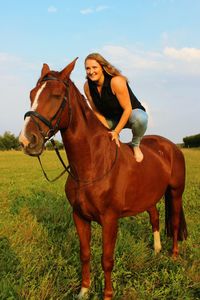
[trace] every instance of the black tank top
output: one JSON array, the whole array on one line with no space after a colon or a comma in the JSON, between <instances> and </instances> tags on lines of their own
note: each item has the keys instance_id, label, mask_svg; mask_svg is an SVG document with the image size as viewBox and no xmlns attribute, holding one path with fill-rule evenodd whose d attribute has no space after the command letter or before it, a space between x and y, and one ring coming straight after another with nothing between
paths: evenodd
<instances>
[{"instance_id":1,"label":"black tank top","mask_svg":"<svg viewBox=\"0 0 200 300\"><path fill-rule=\"evenodd\" d=\"M117 98L113 93L111 89L111 79L114 78L106 73L104 73L105 79L104 77L104 82L102 87L101 96L99 92L98 92L96 83L88 79L88 83L91 97L97 109L105 118L112 119L119 121L123 112L123 110ZM127 83L127 86L133 110L134 109L138 108L145 111L145 109L141 104L139 100L136 97Z\"/></svg>"}]
</instances>

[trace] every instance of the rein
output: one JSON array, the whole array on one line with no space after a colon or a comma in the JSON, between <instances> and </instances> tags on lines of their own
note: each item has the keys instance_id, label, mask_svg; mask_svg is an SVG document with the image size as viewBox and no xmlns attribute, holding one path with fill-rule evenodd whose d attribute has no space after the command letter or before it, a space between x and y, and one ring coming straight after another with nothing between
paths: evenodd
<instances>
[{"instance_id":1,"label":"rein","mask_svg":"<svg viewBox=\"0 0 200 300\"><path fill-rule=\"evenodd\" d=\"M59 159L64 168L64 170L57 176L53 179L49 179L49 176L48 178L47 174L44 169L41 161L40 156L37 156L39 163L43 172L44 176L45 177L47 181L51 182L55 182L57 180L63 175L67 172L68 172L68 174L72 175L70 170L70 166L68 165L67 167L63 160L60 154L59 150L56 145L54 140L52 139L50 139L50 143L51 142L54 149L57 155L57 156Z\"/></svg>"},{"instance_id":2,"label":"rein","mask_svg":"<svg viewBox=\"0 0 200 300\"><path fill-rule=\"evenodd\" d=\"M118 147L116 144L116 149L115 158L109 170L107 171L101 176L92 180L84 180L80 179L74 175L70 169L71 168L70 165L66 166L60 154L59 150L56 145L54 140L52 139L50 139L50 143L51 142L56 153L60 161L64 168L64 169L58 176L53 179L49 179L49 178L43 167L40 157L41 156L37 156L38 160L42 170L43 174L47 181L51 182L55 182L57 180L63 175L67 172L73 179L75 181L79 183L83 183L85 185L91 184L101 180L110 173L114 166L118 156Z\"/></svg>"},{"instance_id":3,"label":"rein","mask_svg":"<svg viewBox=\"0 0 200 300\"><path fill-rule=\"evenodd\" d=\"M117 160L118 154L118 147L116 144L116 148L115 157L109 170L107 171L102 175L94 179L90 180L79 179L79 178L74 175L70 169L71 168L69 164L68 169L67 171L70 176L77 182L79 183L83 183L83 185L86 185L91 184L97 182L101 180L109 174L112 170Z\"/></svg>"}]
</instances>

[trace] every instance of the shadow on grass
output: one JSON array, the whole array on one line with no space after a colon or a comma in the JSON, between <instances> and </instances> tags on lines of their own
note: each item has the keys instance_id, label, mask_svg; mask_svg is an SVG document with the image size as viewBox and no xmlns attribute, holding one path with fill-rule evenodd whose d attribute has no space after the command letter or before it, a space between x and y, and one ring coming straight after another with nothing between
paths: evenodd
<instances>
[{"instance_id":1,"label":"shadow on grass","mask_svg":"<svg viewBox=\"0 0 200 300\"><path fill-rule=\"evenodd\" d=\"M44 266L38 273L33 275L32 281L36 280L39 282L43 280L46 286L50 281L54 287L52 299L76 299L72 296L77 295L81 281L79 255L79 245L74 226L72 215L72 210L66 198L61 195L57 195L48 191L39 191L31 191L31 196L26 197L23 195L17 195L12 201L10 205L10 213L19 215L24 208L28 209L33 218L36 218L38 224L44 232L44 238L36 237L37 246L40 256L43 251ZM36 288L38 293L40 289L42 294L43 287ZM34 257L37 261L36 253ZM39 266L34 266L37 270Z\"/></svg>"},{"instance_id":2,"label":"shadow on grass","mask_svg":"<svg viewBox=\"0 0 200 300\"><path fill-rule=\"evenodd\" d=\"M14 214L19 214L20 210L24 207L28 208L32 215L36 217L38 222L47 229L49 237L53 243L57 244L59 243L63 243L63 240L65 240L67 231L74 226L73 221L72 214L72 210L66 198L62 196L57 196L53 193L46 191L32 191L31 196L27 197L23 195L18 195L12 202L10 208L10 212Z\"/></svg>"},{"instance_id":3,"label":"shadow on grass","mask_svg":"<svg viewBox=\"0 0 200 300\"><path fill-rule=\"evenodd\" d=\"M10 299L14 299L18 300L19 299L18 295L16 291L16 286L12 284L14 283L13 282L20 279L21 273L20 266L20 262L17 256L11 247L9 241L7 237L0 237L0 299L3 300Z\"/></svg>"}]
</instances>

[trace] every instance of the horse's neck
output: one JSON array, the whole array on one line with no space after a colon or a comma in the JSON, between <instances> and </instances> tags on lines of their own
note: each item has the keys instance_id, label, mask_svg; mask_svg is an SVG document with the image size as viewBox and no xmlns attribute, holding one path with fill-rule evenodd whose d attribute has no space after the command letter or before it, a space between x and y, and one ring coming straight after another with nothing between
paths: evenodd
<instances>
[{"instance_id":1,"label":"horse's neck","mask_svg":"<svg viewBox=\"0 0 200 300\"><path fill-rule=\"evenodd\" d=\"M77 89L73 86L70 90L70 101L71 109L72 113L71 120L69 127L66 131L62 133L63 141L66 151L68 157L69 163L74 171L76 176L83 180L91 180L100 176L109 170L115 155L115 146L111 140L107 129L98 121L96 117L86 102L86 101Z\"/></svg>"}]
</instances>

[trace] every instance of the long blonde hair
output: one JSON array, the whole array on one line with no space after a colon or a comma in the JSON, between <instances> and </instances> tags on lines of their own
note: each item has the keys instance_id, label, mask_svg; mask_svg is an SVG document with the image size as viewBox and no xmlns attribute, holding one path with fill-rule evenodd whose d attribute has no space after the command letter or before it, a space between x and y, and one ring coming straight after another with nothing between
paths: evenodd
<instances>
[{"instance_id":1,"label":"long blonde hair","mask_svg":"<svg viewBox=\"0 0 200 300\"><path fill-rule=\"evenodd\" d=\"M90 59L96 60L102 67L104 71L108 74L112 76L121 76L125 78L127 81L127 78L126 77L122 75L121 71L116 68L105 59L101 54L97 53L92 53L88 55L85 59L85 64L87 60Z\"/></svg>"}]
</instances>

